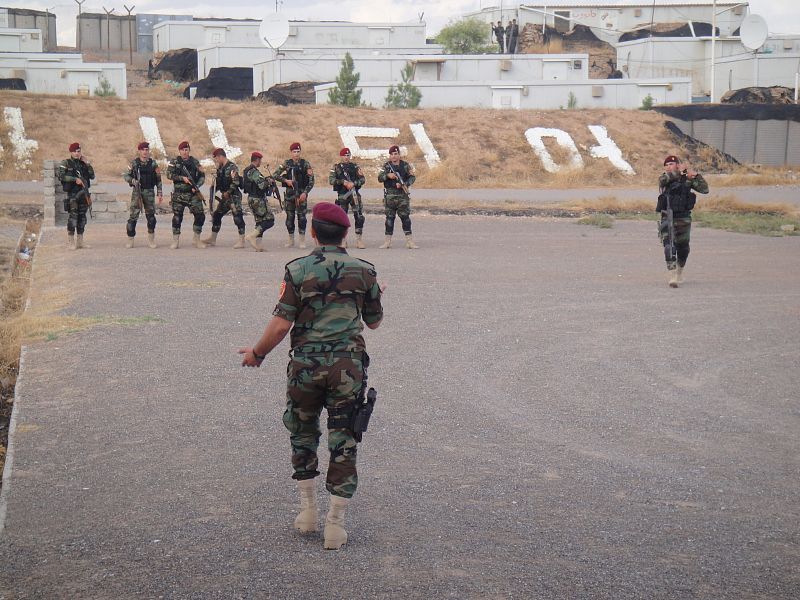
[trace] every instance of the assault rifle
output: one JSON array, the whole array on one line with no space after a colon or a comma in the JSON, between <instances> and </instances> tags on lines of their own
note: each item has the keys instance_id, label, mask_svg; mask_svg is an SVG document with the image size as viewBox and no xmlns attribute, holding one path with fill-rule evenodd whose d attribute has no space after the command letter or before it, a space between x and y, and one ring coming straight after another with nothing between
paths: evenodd
<instances>
[{"instance_id":1,"label":"assault rifle","mask_svg":"<svg viewBox=\"0 0 800 600\"><path fill-rule=\"evenodd\" d=\"M354 209L354 215L356 211L360 214L363 210L362 200L361 195L357 187L354 185L343 197L344 201L354 196L357 201L353 203ZM346 169L342 168L342 172L344 177L346 181L353 183L348 174Z\"/></svg>"},{"instance_id":2,"label":"assault rifle","mask_svg":"<svg viewBox=\"0 0 800 600\"><path fill-rule=\"evenodd\" d=\"M296 177L296 167L292 166L290 171L292 176L291 178L292 184L292 189L294 190L295 200L296 204L299 200L300 193L298 189L298 181Z\"/></svg>"},{"instance_id":3,"label":"assault rifle","mask_svg":"<svg viewBox=\"0 0 800 600\"><path fill-rule=\"evenodd\" d=\"M345 195L341 198L345 200L351 197L356 193L356 189L355 184L351 189L347 191ZM342 173L345 181L353 183L346 170L343 166L342 168Z\"/></svg>"},{"instance_id":4,"label":"assault rifle","mask_svg":"<svg viewBox=\"0 0 800 600\"><path fill-rule=\"evenodd\" d=\"M285 210L283 201L278 185L276 181L271 175L265 178L268 184L268 197L271 195L276 199L281 210ZM267 171L270 172L272 171L267 163Z\"/></svg>"},{"instance_id":5,"label":"assault rifle","mask_svg":"<svg viewBox=\"0 0 800 600\"><path fill-rule=\"evenodd\" d=\"M677 259L677 250L675 240L674 215L669 196L665 189L659 196L659 205L666 215L668 235L668 242L664 245L665 258L668 263L674 263Z\"/></svg>"},{"instance_id":6,"label":"assault rifle","mask_svg":"<svg viewBox=\"0 0 800 600\"><path fill-rule=\"evenodd\" d=\"M213 213L213 204L215 199L216 187L216 176L210 186L209 201L209 214Z\"/></svg>"},{"instance_id":7,"label":"assault rifle","mask_svg":"<svg viewBox=\"0 0 800 600\"><path fill-rule=\"evenodd\" d=\"M78 169L76 167L75 172L75 176L82 184L80 189L75 196L76 201L80 198L84 196L86 197L87 207L90 219L93 219L91 193L89 192L88 183L83 177Z\"/></svg>"},{"instance_id":8,"label":"assault rifle","mask_svg":"<svg viewBox=\"0 0 800 600\"><path fill-rule=\"evenodd\" d=\"M181 162L181 167L185 175L189 180L194 192L199 195L203 203L203 204L207 204L206 198L204 197L200 188L197 184L194 179L189 172L185 164Z\"/></svg>"},{"instance_id":9,"label":"assault rifle","mask_svg":"<svg viewBox=\"0 0 800 600\"><path fill-rule=\"evenodd\" d=\"M393 166L391 162L388 162L387 164L392 172L396 177L401 186L402 191L407 195L411 194L410 193L408 186L400 174Z\"/></svg>"},{"instance_id":10,"label":"assault rifle","mask_svg":"<svg viewBox=\"0 0 800 600\"><path fill-rule=\"evenodd\" d=\"M132 176L132 185L134 189L137 202L138 210L144 210L144 205L142 193L141 188L140 173L140 169L138 166L136 169L136 176L134 179Z\"/></svg>"}]
</instances>

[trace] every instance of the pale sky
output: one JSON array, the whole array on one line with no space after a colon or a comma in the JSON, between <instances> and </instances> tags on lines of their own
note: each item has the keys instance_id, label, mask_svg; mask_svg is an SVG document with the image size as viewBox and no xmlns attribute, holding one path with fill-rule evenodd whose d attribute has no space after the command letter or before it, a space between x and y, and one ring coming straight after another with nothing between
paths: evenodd
<instances>
[{"instance_id":1,"label":"pale sky","mask_svg":"<svg viewBox=\"0 0 800 600\"><path fill-rule=\"evenodd\" d=\"M432 37L448 22L464 13L477 10L484 6L500 6L500 0L339 0L332 1L312 0L278 0L280 9L289 19L304 20L333 20L375 22L418 20L421 12L428 27L428 37ZM170 0L86 0L82 6L84 12L104 13L102 7L114 9L114 14L127 14L123 5L135 6L134 14L143 13L191 14L196 17L239 18L256 18L275 11L275 0L256 1L232 0L223 4L206 0L185 4L185 10L180 10L181 4ZM765 17L771 33L800 33L800 0L750 0L750 11ZM74 1L54 0L26 0L22 2L3 2L3 6L43 10L48 9L57 15L58 38L61 45L75 46L75 20L77 5ZM516 3L504 0L503 7L510 7ZM655 0L657 5L666 0Z\"/></svg>"}]
</instances>

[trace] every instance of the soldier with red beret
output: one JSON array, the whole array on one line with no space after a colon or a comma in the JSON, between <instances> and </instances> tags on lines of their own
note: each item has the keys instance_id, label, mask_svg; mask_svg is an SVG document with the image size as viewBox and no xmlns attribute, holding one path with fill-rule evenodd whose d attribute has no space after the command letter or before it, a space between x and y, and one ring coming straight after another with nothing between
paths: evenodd
<instances>
[{"instance_id":1,"label":"soldier with red beret","mask_svg":"<svg viewBox=\"0 0 800 600\"><path fill-rule=\"evenodd\" d=\"M155 240L156 217L155 212L157 195L159 206L163 200L162 183L160 169L157 162L150 156L149 142L143 141L137 147L138 156L130 163L129 168L123 175L124 180L133 188L131 196L129 218L126 225L127 237L126 248L133 248L136 231L136 224L143 209L145 213L148 233L148 246L153 249L157 247Z\"/></svg>"},{"instance_id":2,"label":"soldier with red beret","mask_svg":"<svg viewBox=\"0 0 800 600\"><path fill-rule=\"evenodd\" d=\"M205 180L205 174L196 158L190 155L190 145L188 141L183 141L178 145L179 156L168 163L167 178L174 183L174 190L171 204L173 212L172 224L173 242L170 247L178 250L182 222L185 211L187 207L194 217L193 230L193 246L201 249L207 247L200 238L205 220L204 200L200 190Z\"/></svg>"},{"instance_id":3,"label":"soldier with red beret","mask_svg":"<svg viewBox=\"0 0 800 600\"><path fill-rule=\"evenodd\" d=\"M308 195L314 185L314 174L310 163L300 156L302 151L300 142L295 142L290 145L291 157L282 163L273 174L274 179L281 182L285 189L284 202L286 213L286 225L288 236L286 247L294 247L295 215L297 215L297 227L300 239L300 247L305 248L305 236L307 221L307 201Z\"/></svg>"},{"instance_id":4,"label":"soldier with red beret","mask_svg":"<svg viewBox=\"0 0 800 600\"><path fill-rule=\"evenodd\" d=\"M337 193L336 204L347 213L350 206L353 206L353 215L355 223L356 247L362 249L366 247L362 239L364 220L363 207L360 189L365 183L365 177L360 167L355 163L351 162L351 150L345 147L341 149L339 154L341 161L333 166L329 174L329 182Z\"/></svg>"},{"instance_id":5,"label":"soldier with red beret","mask_svg":"<svg viewBox=\"0 0 800 600\"><path fill-rule=\"evenodd\" d=\"M258 367L291 330L292 357L287 370L287 400L283 421L290 434L294 474L300 497L300 511L294 522L295 528L304 533L317 531L319 527L315 477L319 476L317 451L320 437L320 417L323 407L327 410L328 445L330 457L325 486L331 496L323 533L325 549L338 549L347 542L344 520L346 507L358 484L356 465L357 444L366 428L358 426L368 415L375 400L373 391L367 394L367 369L369 361L363 336L363 324L373 330L379 326L383 317L381 298L384 289L378 283L374 265L348 255L342 244L350 224L346 213L336 204L321 201L313 208L311 234L317 246L310 255L291 261L286 266L279 299L264 333L253 347L238 350L244 357L242 366Z\"/></svg>"},{"instance_id":6,"label":"soldier with red beret","mask_svg":"<svg viewBox=\"0 0 800 600\"><path fill-rule=\"evenodd\" d=\"M420 247L413 241L410 216L410 194L409 189L415 180L415 170L413 165L401 159L399 146L394 145L389 148L389 161L385 163L378 175L378 181L384 185L384 205L386 218L385 225L385 242L379 248L386 249L391 248L391 240L394 228L395 218L399 216L406 239L406 248L415 249Z\"/></svg>"},{"instance_id":7,"label":"soldier with red beret","mask_svg":"<svg viewBox=\"0 0 800 600\"><path fill-rule=\"evenodd\" d=\"M87 220L86 215L91 205L90 185L95 176L93 168L86 157L82 153L80 143L74 142L68 146L71 157L60 162L57 168L57 175L62 184L62 189L67 193L67 197L64 201L64 210L69 214L67 224L68 240L67 244L69 249L91 248L84 241L83 237Z\"/></svg>"},{"instance_id":8,"label":"soldier with red beret","mask_svg":"<svg viewBox=\"0 0 800 600\"><path fill-rule=\"evenodd\" d=\"M211 154L216 167L215 183L213 187L216 193L222 194L217 200L212 215L212 228L210 237L202 241L207 245L215 246L218 234L221 228L222 218L230 211L234 222L237 227L239 238L232 248L239 249L244 247L245 235L245 225L242 208L242 195L240 190L241 178L236 164L228 159L225 150L217 147Z\"/></svg>"},{"instance_id":9,"label":"soldier with red beret","mask_svg":"<svg viewBox=\"0 0 800 600\"><path fill-rule=\"evenodd\" d=\"M268 202L269 196L277 189L274 179L269 175L265 177L259 170L262 163L263 155L255 150L251 155L251 164L245 168L242 175L243 189L248 195L248 203L255 219L255 229L245 237L252 247L257 251L263 251L263 233L274 226L275 219Z\"/></svg>"}]
</instances>

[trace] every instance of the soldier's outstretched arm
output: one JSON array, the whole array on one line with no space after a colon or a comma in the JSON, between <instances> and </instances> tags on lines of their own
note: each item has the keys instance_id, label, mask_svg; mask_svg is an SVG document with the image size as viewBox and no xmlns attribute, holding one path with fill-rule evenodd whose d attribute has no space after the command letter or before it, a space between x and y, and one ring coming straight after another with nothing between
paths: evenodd
<instances>
[{"instance_id":1,"label":"soldier's outstretched arm","mask_svg":"<svg viewBox=\"0 0 800 600\"><path fill-rule=\"evenodd\" d=\"M242 366L253 367L259 367L268 354L283 340L290 330L292 326L292 322L277 316L273 316L258 342L251 348L239 348L238 353L244 355Z\"/></svg>"}]
</instances>

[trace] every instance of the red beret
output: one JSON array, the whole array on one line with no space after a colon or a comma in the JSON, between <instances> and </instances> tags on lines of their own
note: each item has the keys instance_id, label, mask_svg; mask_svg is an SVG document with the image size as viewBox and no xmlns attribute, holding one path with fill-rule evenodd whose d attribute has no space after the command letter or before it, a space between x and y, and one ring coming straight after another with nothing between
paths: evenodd
<instances>
[{"instance_id":1,"label":"red beret","mask_svg":"<svg viewBox=\"0 0 800 600\"><path fill-rule=\"evenodd\" d=\"M69 145L69 152L75 152L79 150L80 150L80 143L76 142L75 142Z\"/></svg>"},{"instance_id":2,"label":"red beret","mask_svg":"<svg viewBox=\"0 0 800 600\"><path fill-rule=\"evenodd\" d=\"M342 156L351 155L351 152L349 148L345 147L341 149L339 155Z\"/></svg>"},{"instance_id":3,"label":"red beret","mask_svg":"<svg viewBox=\"0 0 800 600\"><path fill-rule=\"evenodd\" d=\"M312 219L318 221L330 223L346 227L350 227L350 222L348 216L340 206L329 202L319 202L312 208Z\"/></svg>"},{"instance_id":4,"label":"red beret","mask_svg":"<svg viewBox=\"0 0 800 600\"><path fill-rule=\"evenodd\" d=\"M190 148L190 145L188 141L183 141L179 144L178 149L180 150L188 148Z\"/></svg>"},{"instance_id":5,"label":"red beret","mask_svg":"<svg viewBox=\"0 0 800 600\"><path fill-rule=\"evenodd\" d=\"M394 145L389 148L389 154L393 153L394 152L400 152L399 146L398 145Z\"/></svg>"},{"instance_id":6,"label":"red beret","mask_svg":"<svg viewBox=\"0 0 800 600\"><path fill-rule=\"evenodd\" d=\"M263 156L260 152L256 151L253 151L251 155L251 161L256 161L254 160L259 159L263 158Z\"/></svg>"},{"instance_id":7,"label":"red beret","mask_svg":"<svg viewBox=\"0 0 800 600\"><path fill-rule=\"evenodd\" d=\"M225 156L226 156L224 149L220 148L215 148L212 153L212 157Z\"/></svg>"},{"instance_id":8,"label":"red beret","mask_svg":"<svg viewBox=\"0 0 800 600\"><path fill-rule=\"evenodd\" d=\"M664 166L665 166L670 162L680 163L681 162L679 158L673 155L670 155L665 158L664 162Z\"/></svg>"},{"instance_id":9,"label":"red beret","mask_svg":"<svg viewBox=\"0 0 800 600\"><path fill-rule=\"evenodd\" d=\"M300 150L301 148L301 146L299 142L295 142L290 145L290 151L296 150Z\"/></svg>"},{"instance_id":10,"label":"red beret","mask_svg":"<svg viewBox=\"0 0 800 600\"><path fill-rule=\"evenodd\" d=\"M137 149L140 150L149 149L149 143L145 141L138 144Z\"/></svg>"}]
</instances>

